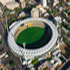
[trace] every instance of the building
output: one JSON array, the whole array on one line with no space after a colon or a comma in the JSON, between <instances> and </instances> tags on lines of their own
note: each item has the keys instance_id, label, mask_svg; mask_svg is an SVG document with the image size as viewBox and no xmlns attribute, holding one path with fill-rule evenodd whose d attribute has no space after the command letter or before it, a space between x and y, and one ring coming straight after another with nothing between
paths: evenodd
<instances>
[{"instance_id":1,"label":"building","mask_svg":"<svg viewBox=\"0 0 70 70\"><path fill-rule=\"evenodd\" d=\"M59 0L54 0L53 6L57 6L55 5L59 4Z\"/></svg>"},{"instance_id":2,"label":"building","mask_svg":"<svg viewBox=\"0 0 70 70\"><path fill-rule=\"evenodd\" d=\"M45 70L43 69L47 67L47 70L54 70L54 69L50 62L46 61L45 62L41 64L38 68L38 70Z\"/></svg>"},{"instance_id":3,"label":"building","mask_svg":"<svg viewBox=\"0 0 70 70\"><path fill-rule=\"evenodd\" d=\"M57 69L55 68L62 65L62 61L57 57L55 57L50 61L53 66L54 69Z\"/></svg>"},{"instance_id":4,"label":"building","mask_svg":"<svg viewBox=\"0 0 70 70\"><path fill-rule=\"evenodd\" d=\"M62 23L62 20L60 16L57 16L53 18L56 20L56 21L58 25Z\"/></svg>"},{"instance_id":5,"label":"building","mask_svg":"<svg viewBox=\"0 0 70 70\"><path fill-rule=\"evenodd\" d=\"M4 5L2 6L6 6L8 8L13 10L14 9L18 7L19 7L19 3L18 3L14 0L0 0L0 2Z\"/></svg>"},{"instance_id":6,"label":"building","mask_svg":"<svg viewBox=\"0 0 70 70\"><path fill-rule=\"evenodd\" d=\"M19 7L19 3L13 1L8 3L7 2L6 7L9 9L14 10L14 9Z\"/></svg>"},{"instance_id":7,"label":"building","mask_svg":"<svg viewBox=\"0 0 70 70\"><path fill-rule=\"evenodd\" d=\"M44 10L44 6L43 8L42 5L37 5L36 8L38 8L39 12L39 16L41 17L43 15L47 12L45 8Z\"/></svg>"},{"instance_id":8,"label":"building","mask_svg":"<svg viewBox=\"0 0 70 70\"><path fill-rule=\"evenodd\" d=\"M42 3L43 7L47 7L47 0L41 0L41 5Z\"/></svg>"},{"instance_id":9,"label":"building","mask_svg":"<svg viewBox=\"0 0 70 70\"><path fill-rule=\"evenodd\" d=\"M12 2L13 0L0 0L0 1L5 6L6 4ZM14 1L15 1L15 0Z\"/></svg>"},{"instance_id":10,"label":"building","mask_svg":"<svg viewBox=\"0 0 70 70\"><path fill-rule=\"evenodd\" d=\"M41 64L38 68L38 70L45 70L43 69L47 67L47 70L54 70L54 69L51 63L47 61L45 61L45 62Z\"/></svg>"},{"instance_id":11,"label":"building","mask_svg":"<svg viewBox=\"0 0 70 70\"><path fill-rule=\"evenodd\" d=\"M70 2L66 2L67 6L70 6Z\"/></svg>"},{"instance_id":12,"label":"building","mask_svg":"<svg viewBox=\"0 0 70 70\"><path fill-rule=\"evenodd\" d=\"M18 17L21 18L26 16L26 15L24 11L21 12L21 14L20 12Z\"/></svg>"},{"instance_id":13,"label":"building","mask_svg":"<svg viewBox=\"0 0 70 70\"><path fill-rule=\"evenodd\" d=\"M39 9L41 13L42 14L46 13L46 10L42 7L39 8Z\"/></svg>"},{"instance_id":14,"label":"building","mask_svg":"<svg viewBox=\"0 0 70 70\"><path fill-rule=\"evenodd\" d=\"M36 5L38 3L34 0L29 0L29 4L32 5Z\"/></svg>"},{"instance_id":15,"label":"building","mask_svg":"<svg viewBox=\"0 0 70 70\"><path fill-rule=\"evenodd\" d=\"M1 65L0 66L0 70L8 70L8 68L4 66L4 64L3 64Z\"/></svg>"},{"instance_id":16,"label":"building","mask_svg":"<svg viewBox=\"0 0 70 70\"><path fill-rule=\"evenodd\" d=\"M31 17L36 18L40 17L39 16L39 9L37 8L33 8L31 11Z\"/></svg>"},{"instance_id":17,"label":"building","mask_svg":"<svg viewBox=\"0 0 70 70\"><path fill-rule=\"evenodd\" d=\"M26 7L26 3L25 0L20 0L20 4L21 8L25 8Z\"/></svg>"},{"instance_id":18,"label":"building","mask_svg":"<svg viewBox=\"0 0 70 70\"><path fill-rule=\"evenodd\" d=\"M53 53L52 51L52 56L55 57L60 57L61 55L61 50L60 49L56 49L56 51L55 49Z\"/></svg>"}]
</instances>

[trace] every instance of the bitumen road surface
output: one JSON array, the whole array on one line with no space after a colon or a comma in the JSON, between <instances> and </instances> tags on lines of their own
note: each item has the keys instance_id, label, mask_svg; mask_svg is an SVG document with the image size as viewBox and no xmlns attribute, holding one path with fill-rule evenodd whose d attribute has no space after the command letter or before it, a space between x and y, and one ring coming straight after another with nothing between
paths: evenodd
<instances>
[{"instance_id":1,"label":"bitumen road surface","mask_svg":"<svg viewBox=\"0 0 70 70\"><path fill-rule=\"evenodd\" d=\"M15 68L15 70L22 70L22 66L21 63L18 57L14 56L11 52L8 46L7 41L5 40L5 37L6 37L6 32L3 26L4 22L0 22L0 34L2 36L2 43L0 44L0 49L2 49L0 52L1 55L3 52L8 52L11 53L11 55L9 55L9 59L11 58L14 61L15 65L16 68ZM5 61L7 62L6 60ZM3 48L3 49L2 48Z\"/></svg>"}]
</instances>

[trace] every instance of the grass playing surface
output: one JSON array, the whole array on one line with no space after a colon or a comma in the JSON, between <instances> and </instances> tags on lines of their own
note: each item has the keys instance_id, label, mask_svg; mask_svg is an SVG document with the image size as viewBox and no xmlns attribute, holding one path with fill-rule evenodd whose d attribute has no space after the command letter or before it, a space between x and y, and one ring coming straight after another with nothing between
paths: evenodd
<instances>
[{"instance_id":1,"label":"grass playing surface","mask_svg":"<svg viewBox=\"0 0 70 70\"><path fill-rule=\"evenodd\" d=\"M44 32L44 28L36 27L32 27L28 28L22 31L18 36L16 40L17 45L18 44L21 44L26 43L27 45L35 42L36 41L41 40L39 39L43 36Z\"/></svg>"}]
</instances>

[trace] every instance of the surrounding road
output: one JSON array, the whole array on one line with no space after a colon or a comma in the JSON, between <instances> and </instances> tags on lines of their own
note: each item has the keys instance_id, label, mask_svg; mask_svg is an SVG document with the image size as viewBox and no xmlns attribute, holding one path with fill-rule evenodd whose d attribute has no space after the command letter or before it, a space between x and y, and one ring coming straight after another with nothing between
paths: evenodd
<instances>
[{"instance_id":1,"label":"surrounding road","mask_svg":"<svg viewBox=\"0 0 70 70\"><path fill-rule=\"evenodd\" d=\"M4 29L2 24L4 23L0 22L0 34L2 37L2 43L0 45L0 55L4 53L4 52L8 52L12 54L9 55L9 59L12 59L14 61L15 65L15 70L23 70L21 69L22 67L21 63L19 59L19 58L16 57L11 53L9 47L8 49L8 45L5 39L6 39L5 36L6 38L6 33ZM4 64L5 63L9 61L10 60L5 60Z\"/></svg>"}]
</instances>

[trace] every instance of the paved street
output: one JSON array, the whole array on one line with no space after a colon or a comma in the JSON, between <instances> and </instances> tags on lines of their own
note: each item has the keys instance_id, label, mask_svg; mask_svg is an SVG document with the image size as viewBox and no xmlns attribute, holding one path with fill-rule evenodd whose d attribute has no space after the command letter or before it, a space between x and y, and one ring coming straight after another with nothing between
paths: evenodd
<instances>
[{"instance_id":1,"label":"paved street","mask_svg":"<svg viewBox=\"0 0 70 70\"><path fill-rule=\"evenodd\" d=\"M5 48L4 50L5 45L4 39L4 35L5 33L3 28L0 22L0 34L2 37L2 43L0 45L0 49L2 49L3 48L2 52L1 50L0 53L1 54L5 51L7 50Z\"/></svg>"},{"instance_id":2,"label":"paved street","mask_svg":"<svg viewBox=\"0 0 70 70\"><path fill-rule=\"evenodd\" d=\"M3 54L4 52L9 52L10 53L10 55L8 59L13 59L13 60L16 66L15 67L16 67L16 70L23 70L21 69L21 63L20 63L20 60L16 57L10 51L7 44L6 44L6 40L5 40L5 31L4 28L3 28L2 23L0 22L0 34L2 36L2 43L0 44L0 49L2 49L2 50L0 50L0 54ZM9 61L9 60L5 60L4 63ZM3 48L3 49L2 48Z\"/></svg>"}]
</instances>

